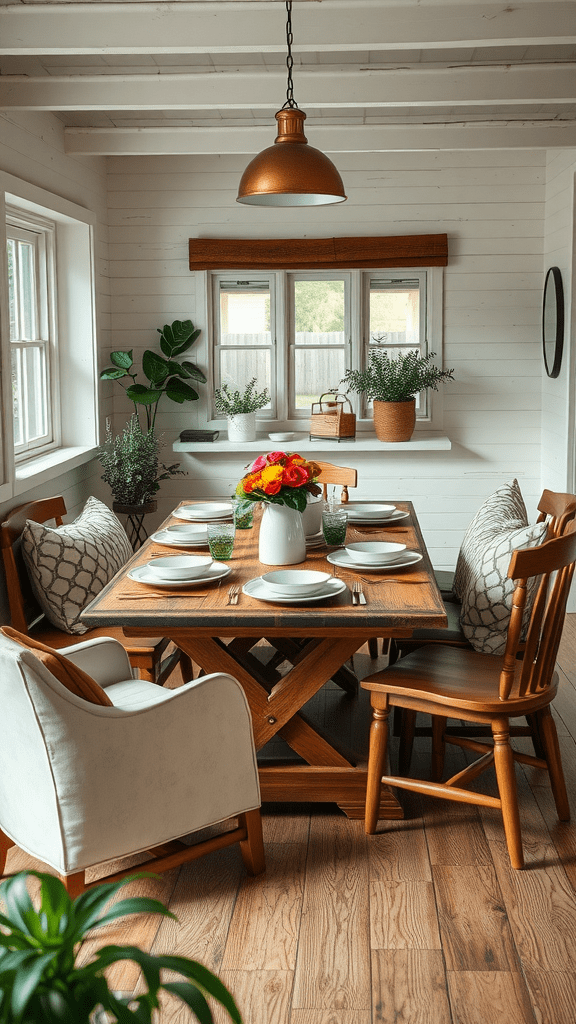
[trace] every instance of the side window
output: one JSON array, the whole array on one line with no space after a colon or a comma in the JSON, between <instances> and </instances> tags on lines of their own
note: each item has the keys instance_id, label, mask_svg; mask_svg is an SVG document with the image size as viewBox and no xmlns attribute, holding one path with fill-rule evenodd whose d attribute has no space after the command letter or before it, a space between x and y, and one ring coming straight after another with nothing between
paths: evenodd
<instances>
[{"instance_id":1,"label":"side window","mask_svg":"<svg viewBox=\"0 0 576 1024\"><path fill-rule=\"evenodd\" d=\"M277 385L275 309L275 297L272 278L255 276L251 279L235 279L229 275L214 278L214 387L220 387L222 383L227 383L235 390L242 391L246 384L255 376L260 392L266 388L272 397L271 405L260 411L259 416L276 417L276 397Z\"/></svg>"},{"instance_id":2,"label":"side window","mask_svg":"<svg viewBox=\"0 0 576 1024\"><path fill-rule=\"evenodd\" d=\"M391 358L414 350L424 357L428 353L426 322L427 318L426 271L414 275L404 276L400 273L366 275L368 310L368 328L364 356L364 365L368 364L371 351L385 348ZM416 415L423 418L427 413L427 395L425 391L416 397Z\"/></svg>"},{"instance_id":3,"label":"side window","mask_svg":"<svg viewBox=\"0 0 576 1024\"><path fill-rule=\"evenodd\" d=\"M27 221L9 214L7 221L7 251L10 327L10 350L14 445L15 456L20 459L56 444L58 440L58 383L54 368L56 364L56 340L52 312L54 308L54 224Z\"/></svg>"}]
</instances>

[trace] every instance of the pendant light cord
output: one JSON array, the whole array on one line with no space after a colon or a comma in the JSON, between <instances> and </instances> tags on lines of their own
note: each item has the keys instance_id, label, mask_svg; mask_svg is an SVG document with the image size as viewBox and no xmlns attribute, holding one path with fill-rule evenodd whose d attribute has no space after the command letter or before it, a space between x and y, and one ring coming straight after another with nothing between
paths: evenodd
<instances>
[{"instance_id":1,"label":"pendant light cord","mask_svg":"<svg viewBox=\"0 0 576 1024\"><path fill-rule=\"evenodd\" d=\"M287 72L287 98L282 109L291 108L299 109L298 105L294 99L293 90L292 67L293 69L292 44L293 40L291 15L292 13L292 0L286 0L286 11L287 15L286 28L287 56L286 60Z\"/></svg>"}]
</instances>

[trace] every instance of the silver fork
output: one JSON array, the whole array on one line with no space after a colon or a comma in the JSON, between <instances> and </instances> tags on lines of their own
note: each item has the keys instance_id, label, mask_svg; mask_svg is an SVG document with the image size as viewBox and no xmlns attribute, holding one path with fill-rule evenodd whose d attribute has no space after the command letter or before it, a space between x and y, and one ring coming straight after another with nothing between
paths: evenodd
<instances>
[{"instance_id":1,"label":"silver fork","mask_svg":"<svg viewBox=\"0 0 576 1024\"><path fill-rule=\"evenodd\" d=\"M353 582L352 593L352 601L354 605L358 605L360 602L360 595L362 588L360 583L357 579Z\"/></svg>"},{"instance_id":2,"label":"silver fork","mask_svg":"<svg viewBox=\"0 0 576 1024\"><path fill-rule=\"evenodd\" d=\"M366 605L366 598L363 591L363 587L361 582L358 579L354 584L354 590L356 594L357 603L361 605Z\"/></svg>"},{"instance_id":3,"label":"silver fork","mask_svg":"<svg viewBox=\"0 0 576 1024\"><path fill-rule=\"evenodd\" d=\"M228 605L236 605L238 602L240 589L239 585L234 585L229 588L228 593Z\"/></svg>"}]
</instances>

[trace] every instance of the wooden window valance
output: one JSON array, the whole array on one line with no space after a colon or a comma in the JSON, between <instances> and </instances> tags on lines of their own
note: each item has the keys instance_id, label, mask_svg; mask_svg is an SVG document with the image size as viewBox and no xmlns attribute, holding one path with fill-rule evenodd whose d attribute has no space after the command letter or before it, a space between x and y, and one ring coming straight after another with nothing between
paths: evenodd
<instances>
[{"instance_id":1,"label":"wooden window valance","mask_svg":"<svg viewBox=\"0 0 576 1024\"><path fill-rule=\"evenodd\" d=\"M408 236L283 239L243 239L195 238L189 240L189 270L225 270L230 269L271 270L275 269L308 270L363 268L446 266L448 259L448 242L446 234Z\"/></svg>"}]
</instances>

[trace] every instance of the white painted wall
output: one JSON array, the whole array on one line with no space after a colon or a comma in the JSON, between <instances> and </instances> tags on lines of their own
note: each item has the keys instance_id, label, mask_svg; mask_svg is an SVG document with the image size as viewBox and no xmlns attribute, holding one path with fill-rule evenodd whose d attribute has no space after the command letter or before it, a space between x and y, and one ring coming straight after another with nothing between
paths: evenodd
<instances>
[{"instance_id":1,"label":"white painted wall","mask_svg":"<svg viewBox=\"0 0 576 1024\"><path fill-rule=\"evenodd\" d=\"M156 327L174 319L190 317L203 328L201 308L196 308L195 281L187 266L188 237L283 237L448 232L450 262L445 272L444 366L455 367L456 382L446 385L444 426L454 445L451 452L389 454L377 459L343 444L341 463L359 467L359 496L413 499L435 565L453 567L465 528L482 500L503 481L518 477L530 512L541 492L540 441L541 372L540 335L546 153L522 151L448 153L340 154L336 159L350 199L343 206L294 210L248 208L235 203L236 188L246 160L238 156L109 158L109 191L112 348L133 348L139 360L144 347L156 345ZM179 497L229 494L247 460L245 456L214 455L207 458L182 458L191 475L162 484L160 514L165 515ZM183 427L204 424L202 405L166 406L159 419L169 445ZM116 408L124 414L130 407L119 401Z\"/></svg>"}]
</instances>

